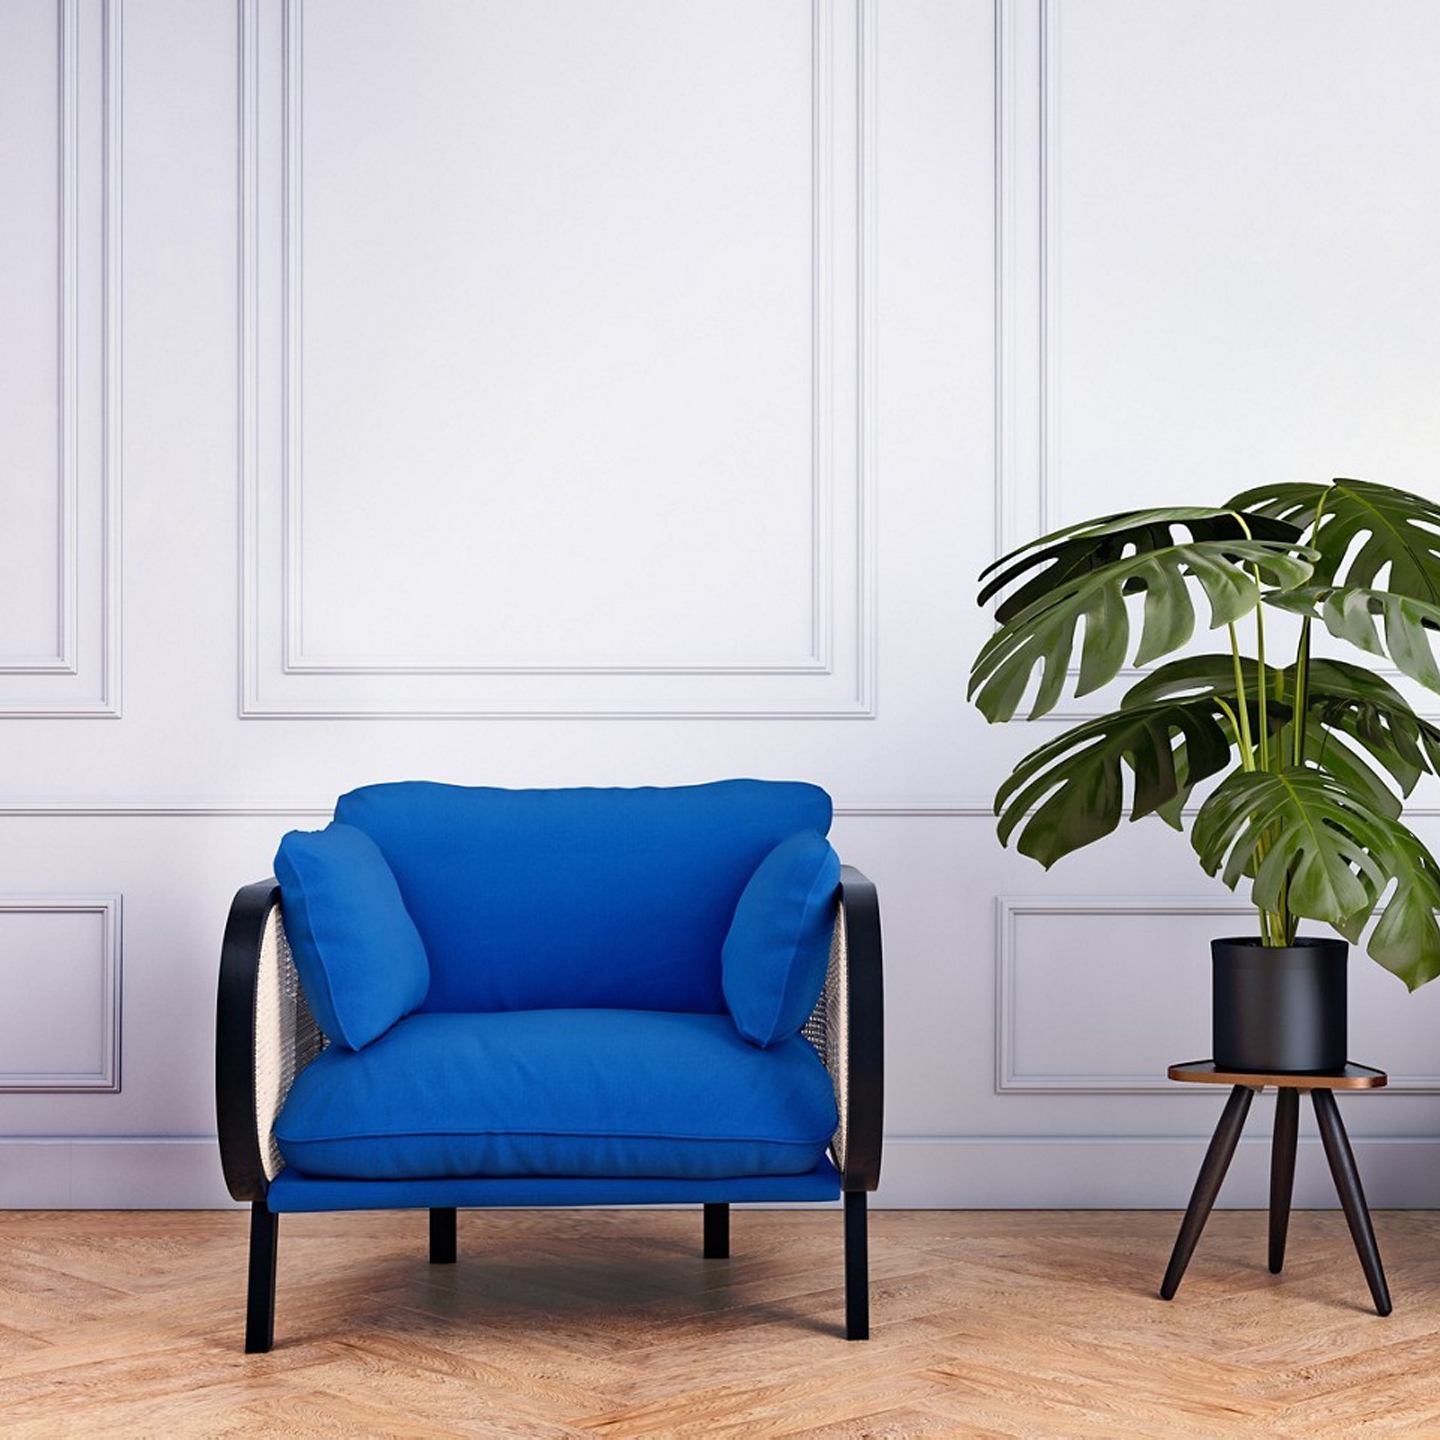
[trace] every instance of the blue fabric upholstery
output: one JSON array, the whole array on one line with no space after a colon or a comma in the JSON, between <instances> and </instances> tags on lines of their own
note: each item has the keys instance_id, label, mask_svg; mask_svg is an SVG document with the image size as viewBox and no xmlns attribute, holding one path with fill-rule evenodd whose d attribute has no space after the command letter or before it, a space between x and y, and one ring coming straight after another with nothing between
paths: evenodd
<instances>
[{"instance_id":1,"label":"blue fabric upholstery","mask_svg":"<svg viewBox=\"0 0 1440 1440\"><path fill-rule=\"evenodd\" d=\"M283 837L275 859L275 874L280 884L285 925L297 972L318 1024L335 1045L358 1051L422 1003L429 987L429 967L423 943L407 911L394 878L376 844L361 831L338 823L317 832L292 831Z\"/></svg>"},{"instance_id":2,"label":"blue fabric upholstery","mask_svg":"<svg viewBox=\"0 0 1440 1440\"><path fill-rule=\"evenodd\" d=\"M372 836L389 864L428 954L432 982L422 1010L433 1012L484 1012L563 1008L602 1008L724 1014L720 953L738 900L755 869L777 843L800 830L828 833L832 804L823 789L803 783L732 780L674 788L513 790L407 782L368 786L341 797L335 818Z\"/></svg>"},{"instance_id":3,"label":"blue fabric upholstery","mask_svg":"<svg viewBox=\"0 0 1440 1440\"><path fill-rule=\"evenodd\" d=\"M360 1209L523 1207L563 1207L592 1205L809 1202L835 1200L841 1193L840 1176L827 1156L806 1175L756 1176L708 1180L643 1177L621 1178L522 1177L392 1180L342 1180L311 1177L287 1167L272 1181L266 1201L271 1211L292 1213Z\"/></svg>"},{"instance_id":4,"label":"blue fabric upholstery","mask_svg":"<svg viewBox=\"0 0 1440 1440\"><path fill-rule=\"evenodd\" d=\"M309 1176L381 1180L492 1176L722 1178L810 1173L819 1165L837 1121L831 1079L812 1048L799 1036L763 1051L743 1041L728 1016L630 1011L552 1010L503 1013L410 1015L361 1052L326 1051L299 1075L274 1129L286 1163Z\"/></svg>"},{"instance_id":5,"label":"blue fabric upholstery","mask_svg":"<svg viewBox=\"0 0 1440 1440\"><path fill-rule=\"evenodd\" d=\"M722 989L736 1026L744 1037L763 1048L798 1034L823 990L838 899L841 862L828 841L815 831L804 831L778 844L761 863L741 894L722 951Z\"/></svg>"}]
</instances>

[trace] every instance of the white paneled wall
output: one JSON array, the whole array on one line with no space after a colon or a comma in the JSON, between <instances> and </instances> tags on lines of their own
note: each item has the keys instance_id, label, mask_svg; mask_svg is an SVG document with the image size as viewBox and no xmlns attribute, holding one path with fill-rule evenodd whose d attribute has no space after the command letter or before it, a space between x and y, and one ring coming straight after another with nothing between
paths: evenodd
<instances>
[{"instance_id":1,"label":"white paneled wall","mask_svg":"<svg viewBox=\"0 0 1440 1440\"><path fill-rule=\"evenodd\" d=\"M0 1205L225 1204L212 1130L213 998L220 932L232 891L265 873L284 829L321 824L339 790L404 776L507 785L678 783L738 774L811 777L837 797L836 843L879 882L888 948L889 1140L881 1202L898 1205L1182 1205L1216 1113L1215 1097L1175 1092L1162 1069L1206 1050L1208 937L1245 926L1244 907L1200 875L1182 836L1145 824L1046 873L996 845L989 799L1013 760L1054 726L987 728L963 701L967 662L988 632L972 580L1004 544L1133 502L1208 502L1260 480L1354 474L1440 492L1440 97L1440 8L1394 0L315 0L6 0L0 13ZM1345 1102L1372 1202L1440 1202L1440 986L1413 996L1359 956L1352 966L1353 1050L1393 1073L1392 1090ZM1260 1203L1267 1151L1258 1124L1225 1198ZM1317 1145L1304 1145L1297 1187L1303 1203L1330 1203ZM1440 843L1440 793L1420 823Z\"/></svg>"}]
</instances>

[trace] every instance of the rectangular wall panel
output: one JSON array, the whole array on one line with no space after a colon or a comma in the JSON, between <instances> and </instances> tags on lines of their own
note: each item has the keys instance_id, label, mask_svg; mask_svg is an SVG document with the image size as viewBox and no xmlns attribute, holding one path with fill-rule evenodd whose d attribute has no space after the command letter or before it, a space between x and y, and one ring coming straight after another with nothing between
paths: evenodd
<instances>
[{"instance_id":1,"label":"rectangular wall panel","mask_svg":"<svg viewBox=\"0 0 1440 1440\"><path fill-rule=\"evenodd\" d=\"M999 898L997 917L997 1091L1174 1093L1176 1087L1164 1078L1168 1064L1209 1054L1210 937L1238 932L1254 922L1242 900L1168 900L1163 897L1056 897Z\"/></svg>"},{"instance_id":2,"label":"rectangular wall panel","mask_svg":"<svg viewBox=\"0 0 1440 1440\"><path fill-rule=\"evenodd\" d=\"M1210 1056L1211 938L1255 933L1255 911L1244 899L1147 896L1058 896L1050 897L1000 897L997 901L996 1093L1113 1093L1177 1095L1180 1089L1165 1078L1169 1064ZM1391 1091L1440 1094L1440 1074L1427 1038L1440 995L1425 989L1408 999L1409 1023L1398 1034L1394 1022L1394 993L1401 984L1372 961L1361 946L1351 946L1349 985L1351 1054L1358 1060L1383 1056ZM1306 933L1326 933L1323 927L1306 925Z\"/></svg>"},{"instance_id":3,"label":"rectangular wall panel","mask_svg":"<svg viewBox=\"0 0 1440 1440\"><path fill-rule=\"evenodd\" d=\"M0 9L0 177L0 213L26 216L26 223L7 227L0 279L0 333L9 338L0 355L0 447L5 457L5 523L0 528L0 715L110 715L118 707L119 87L118 11L102 0L19 0Z\"/></svg>"},{"instance_id":4,"label":"rectangular wall panel","mask_svg":"<svg viewBox=\"0 0 1440 1440\"><path fill-rule=\"evenodd\" d=\"M863 13L843 0L715 6L707 3L342 5L325 0L245 5L245 264L246 714L868 714L872 647L862 407L867 383L864 250L869 201L863 124L868 56Z\"/></svg>"},{"instance_id":5,"label":"rectangular wall panel","mask_svg":"<svg viewBox=\"0 0 1440 1440\"><path fill-rule=\"evenodd\" d=\"M74 123L71 101L75 75L61 63L61 10L52 0L37 0L0 11L0 60L7 83L0 84L0 132L17 139L0 153L0 190L7 213L41 216L50 222L20 227L7 250L6 278L0 281L0 334L34 337L28 351L8 346L0 354L0 429L14 473L7 489L7 522L0 530L0 674L66 667L66 583L71 563L65 532L67 475L61 399L71 338L57 321L58 300L73 246Z\"/></svg>"},{"instance_id":6,"label":"rectangular wall panel","mask_svg":"<svg viewBox=\"0 0 1440 1440\"><path fill-rule=\"evenodd\" d=\"M119 1091L119 1057L121 973L120 896L0 897L0 1092Z\"/></svg>"},{"instance_id":7,"label":"rectangular wall panel","mask_svg":"<svg viewBox=\"0 0 1440 1440\"><path fill-rule=\"evenodd\" d=\"M1426 492L1440 456L1440 335L1415 319L1440 307L1440 258L1429 239L1440 222L1440 172L1417 159L1417 143L1440 129L1440 96L1427 80L1434 53L1434 12L1415 5L1376 9L1362 0L1137 4L1116 0L999 0L997 83L999 214L997 545L1003 550L1089 517L1155 505L1215 505L1258 483L1354 476ZM1224 636L1205 635L1203 603L1195 649L1225 648ZM1067 718L1099 712L1089 700L1063 706Z\"/></svg>"}]
</instances>

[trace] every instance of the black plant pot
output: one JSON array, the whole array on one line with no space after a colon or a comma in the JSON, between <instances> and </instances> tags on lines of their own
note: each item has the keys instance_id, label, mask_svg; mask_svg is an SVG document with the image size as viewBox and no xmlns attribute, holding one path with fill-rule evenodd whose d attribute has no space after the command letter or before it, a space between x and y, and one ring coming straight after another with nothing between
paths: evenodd
<instances>
[{"instance_id":1,"label":"black plant pot","mask_svg":"<svg viewBox=\"0 0 1440 1440\"><path fill-rule=\"evenodd\" d=\"M1213 939L1213 1059L1219 1068L1238 1071L1309 1073L1342 1069L1347 1059L1347 942L1334 937L1300 939L1290 947L1265 947L1255 938Z\"/></svg>"}]
</instances>

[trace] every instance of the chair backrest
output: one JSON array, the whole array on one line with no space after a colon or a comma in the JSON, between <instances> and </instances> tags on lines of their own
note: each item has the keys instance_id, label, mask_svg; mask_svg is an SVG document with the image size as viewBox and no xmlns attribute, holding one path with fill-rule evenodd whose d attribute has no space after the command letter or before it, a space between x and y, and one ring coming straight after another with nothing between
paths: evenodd
<instances>
[{"instance_id":1,"label":"chair backrest","mask_svg":"<svg viewBox=\"0 0 1440 1440\"><path fill-rule=\"evenodd\" d=\"M777 843L802 829L828 833L833 809L826 791L810 784L741 779L673 788L508 790L413 781L366 786L341 797L334 818L368 833L384 854L427 950L431 975L426 1011L483 1011L596 1007L722 1013L721 950L737 900L756 867Z\"/></svg>"}]
</instances>

